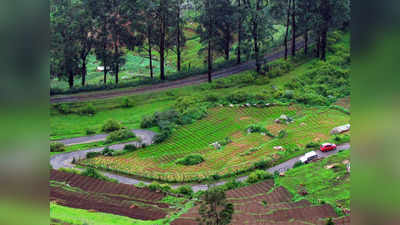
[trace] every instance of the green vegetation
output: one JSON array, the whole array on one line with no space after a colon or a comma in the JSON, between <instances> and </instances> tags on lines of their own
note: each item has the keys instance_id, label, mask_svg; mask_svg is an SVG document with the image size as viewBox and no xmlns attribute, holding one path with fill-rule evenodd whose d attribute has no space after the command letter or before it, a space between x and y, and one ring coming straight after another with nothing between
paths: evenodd
<instances>
[{"instance_id":1,"label":"green vegetation","mask_svg":"<svg viewBox=\"0 0 400 225\"><path fill-rule=\"evenodd\" d=\"M136 137L134 133L131 131L127 129L120 129L122 130L117 130L110 133L107 137L105 141L105 143L109 144L110 143L126 140Z\"/></svg>"},{"instance_id":2,"label":"green vegetation","mask_svg":"<svg viewBox=\"0 0 400 225\"><path fill-rule=\"evenodd\" d=\"M286 172L284 177L276 177L275 181L278 186L280 185L285 187L294 195L296 200L306 199L316 204L320 204L324 202L340 208L350 208L350 175L347 171L344 161L350 159L350 151L344 151L319 161L308 164L290 170ZM304 188L308 194L304 196L299 195L300 187ZM331 166L333 168L328 168L327 166Z\"/></svg>"},{"instance_id":3,"label":"green vegetation","mask_svg":"<svg viewBox=\"0 0 400 225\"><path fill-rule=\"evenodd\" d=\"M204 158L200 155L188 155L181 159L179 159L176 161L176 165L177 164L188 166L196 165L201 163L204 162Z\"/></svg>"},{"instance_id":4,"label":"green vegetation","mask_svg":"<svg viewBox=\"0 0 400 225\"><path fill-rule=\"evenodd\" d=\"M250 174L247 179L246 182L252 184L252 183L256 183L260 181L262 181L266 179L270 179L273 178L273 175L263 170L257 170L251 173Z\"/></svg>"},{"instance_id":5,"label":"green vegetation","mask_svg":"<svg viewBox=\"0 0 400 225\"><path fill-rule=\"evenodd\" d=\"M64 152L66 149L64 144L63 143L55 142L54 143L50 143L50 151L51 153L60 152Z\"/></svg>"},{"instance_id":6,"label":"green vegetation","mask_svg":"<svg viewBox=\"0 0 400 225\"><path fill-rule=\"evenodd\" d=\"M121 126L119 122L111 119L109 121L108 119L104 125L103 124L102 131L105 132L109 133L112 132L117 131L121 129Z\"/></svg>"}]
</instances>

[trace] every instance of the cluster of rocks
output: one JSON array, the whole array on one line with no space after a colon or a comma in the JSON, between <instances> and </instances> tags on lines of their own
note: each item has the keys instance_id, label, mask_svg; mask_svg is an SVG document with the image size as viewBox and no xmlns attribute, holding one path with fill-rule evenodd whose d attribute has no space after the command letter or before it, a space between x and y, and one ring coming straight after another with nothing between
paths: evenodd
<instances>
[{"instance_id":1,"label":"cluster of rocks","mask_svg":"<svg viewBox=\"0 0 400 225\"><path fill-rule=\"evenodd\" d=\"M347 125L343 125L338 127L333 128L330 133L333 134L340 134L346 132L350 130L350 124L345 124Z\"/></svg>"},{"instance_id":2,"label":"cluster of rocks","mask_svg":"<svg viewBox=\"0 0 400 225\"><path fill-rule=\"evenodd\" d=\"M288 124L294 121L293 120L293 119L284 114L282 114L279 118L275 119L275 123L280 124Z\"/></svg>"}]
</instances>

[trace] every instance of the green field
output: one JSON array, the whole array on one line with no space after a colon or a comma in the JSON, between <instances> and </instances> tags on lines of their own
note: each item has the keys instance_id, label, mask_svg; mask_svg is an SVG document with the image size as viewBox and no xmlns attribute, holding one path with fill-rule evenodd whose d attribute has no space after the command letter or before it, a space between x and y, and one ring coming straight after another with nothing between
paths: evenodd
<instances>
[{"instance_id":1,"label":"green field","mask_svg":"<svg viewBox=\"0 0 400 225\"><path fill-rule=\"evenodd\" d=\"M304 152L305 145L310 142L315 142L319 143L331 139L329 132L332 128L348 123L350 118L344 113L324 107L310 108L298 105L293 106L278 106L267 108L248 107L244 108L217 107L209 110L209 115L205 118L194 123L177 128L169 139L162 143L126 155L114 157L99 157L82 161L82 165L95 167L143 177L165 181L175 182L193 181L206 178L215 174L222 176L249 169L255 162L268 157L276 163L283 159L287 159ZM257 133L247 134L245 130L250 124L258 124L266 128L276 137L281 130L287 131L287 136L282 138L271 138ZM194 153L202 155L206 161L198 165L190 166L177 165L174 161ZM233 141L220 150L216 150L210 144L222 140L227 137ZM288 124L277 124L273 121L284 114L293 118L295 122ZM287 150L282 152L274 150L274 146L282 146Z\"/></svg>"},{"instance_id":2,"label":"green field","mask_svg":"<svg viewBox=\"0 0 400 225\"><path fill-rule=\"evenodd\" d=\"M277 184L286 187L295 197L297 201L304 198L314 203L319 204L323 201L337 207L350 209L350 174L347 172L346 167L343 162L350 159L350 151L344 151L320 161L312 163L287 171L284 177L279 177L275 180ZM304 197L299 195L298 192L301 184L309 194ZM335 168L327 169L326 166L336 164Z\"/></svg>"}]
</instances>

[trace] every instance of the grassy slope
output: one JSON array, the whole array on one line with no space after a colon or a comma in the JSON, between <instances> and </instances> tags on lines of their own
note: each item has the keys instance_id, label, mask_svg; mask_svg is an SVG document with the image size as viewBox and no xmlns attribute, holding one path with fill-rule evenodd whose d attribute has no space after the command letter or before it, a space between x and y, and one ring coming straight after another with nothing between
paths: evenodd
<instances>
[{"instance_id":1,"label":"grassy slope","mask_svg":"<svg viewBox=\"0 0 400 225\"><path fill-rule=\"evenodd\" d=\"M317 162L302 166L288 171L284 177L279 177L275 180L278 186L281 185L285 187L294 195L296 200L302 199L303 197L298 194L299 186L303 185L306 189L308 193L304 198L310 201L316 203L320 200L322 200L334 206L341 206L346 208L350 208L350 176L346 173L346 168L342 163L345 159L350 159L350 151L344 151L340 153ZM336 169L326 169L325 166L330 164L338 163L340 166Z\"/></svg>"},{"instance_id":2,"label":"grassy slope","mask_svg":"<svg viewBox=\"0 0 400 225\"><path fill-rule=\"evenodd\" d=\"M193 207L193 201L184 202L182 201L186 199L181 199L169 196L162 200L162 201L173 205L173 207L179 207L180 211L177 213L172 215L168 218L158 220L154 221L148 221L138 220L127 217L106 213L96 212L89 212L88 210L71 208L55 204L56 203L50 203L50 218L70 224L77 225L130 225L153 225L168 224Z\"/></svg>"},{"instance_id":3,"label":"grassy slope","mask_svg":"<svg viewBox=\"0 0 400 225\"><path fill-rule=\"evenodd\" d=\"M128 97L136 106L127 109L119 107L122 103L123 97L103 100L98 100L90 102L100 111L95 116L81 116L76 114L66 115L59 114L55 109L51 109L50 125L51 131L50 139L54 140L73 137L86 136L86 129L91 128L98 130L107 119L113 118L120 121L129 128L139 128L141 119L145 115L150 115L157 111L161 111L171 106L179 96L204 96L208 94L214 94L220 97L223 97L233 92L240 90L254 94L267 92L271 91L273 86L279 88L283 88L284 84L291 79L308 70L318 59L311 59L301 64L296 68L283 76L270 80L270 83L262 85L236 85L230 88L212 89L210 84L203 84L192 86L183 87L155 93L137 94ZM68 105L72 108L84 107L87 103L73 103ZM230 78L222 78L228 79L245 76L251 71L241 73ZM350 35L346 35L342 42L349 44Z\"/></svg>"}]
</instances>

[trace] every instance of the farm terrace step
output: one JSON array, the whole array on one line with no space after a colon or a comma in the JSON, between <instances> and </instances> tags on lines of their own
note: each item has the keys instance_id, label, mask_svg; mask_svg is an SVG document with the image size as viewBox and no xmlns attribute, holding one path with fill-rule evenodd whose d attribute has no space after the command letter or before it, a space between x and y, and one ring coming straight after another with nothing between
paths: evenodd
<instances>
[{"instance_id":1,"label":"farm terrace step","mask_svg":"<svg viewBox=\"0 0 400 225\"><path fill-rule=\"evenodd\" d=\"M145 201L155 202L159 201L167 195L165 193L152 191L147 188L139 188L132 185L122 184L118 184L80 175L55 170L51 170L50 175L50 180L58 181L59 182L64 182L69 185L73 187L78 187L84 191L105 193L119 195L125 195L139 199Z\"/></svg>"}]
</instances>

